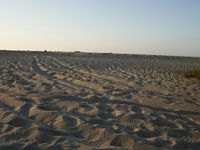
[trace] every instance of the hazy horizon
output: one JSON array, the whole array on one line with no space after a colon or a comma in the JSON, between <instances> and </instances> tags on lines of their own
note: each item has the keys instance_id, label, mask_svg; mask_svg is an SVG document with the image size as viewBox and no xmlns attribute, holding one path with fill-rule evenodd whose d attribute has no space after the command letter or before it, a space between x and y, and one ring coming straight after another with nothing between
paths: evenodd
<instances>
[{"instance_id":1,"label":"hazy horizon","mask_svg":"<svg viewBox=\"0 0 200 150\"><path fill-rule=\"evenodd\" d=\"M22 1L8 0L4 1L0 0L0 35L0 50L31 50L74 51L97 52L107 52L120 53L141 54L186 56L195 56L200 57L200 0L167 0L169 1L161 0L142 0L138 1L134 0L79 0L60 0L56 1L50 0L45 0L41 1L37 0L32 1L20 0Z\"/></svg>"}]
</instances>

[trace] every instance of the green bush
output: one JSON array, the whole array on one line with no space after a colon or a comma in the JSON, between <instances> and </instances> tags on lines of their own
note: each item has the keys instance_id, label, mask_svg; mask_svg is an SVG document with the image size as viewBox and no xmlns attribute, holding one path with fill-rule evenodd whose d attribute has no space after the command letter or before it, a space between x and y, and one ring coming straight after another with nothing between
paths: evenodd
<instances>
[{"instance_id":1,"label":"green bush","mask_svg":"<svg viewBox=\"0 0 200 150\"><path fill-rule=\"evenodd\" d=\"M200 80L200 69L192 69L194 70L190 70L183 72L183 76L187 78L194 78L198 80Z\"/></svg>"}]
</instances>

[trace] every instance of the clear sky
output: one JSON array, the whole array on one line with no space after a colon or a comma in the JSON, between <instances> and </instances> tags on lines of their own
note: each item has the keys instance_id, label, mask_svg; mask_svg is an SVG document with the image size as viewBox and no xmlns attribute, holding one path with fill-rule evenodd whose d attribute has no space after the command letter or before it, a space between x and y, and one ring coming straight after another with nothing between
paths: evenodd
<instances>
[{"instance_id":1,"label":"clear sky","mask_svg":"<svg viewBox=\"0 0 200 150\"><path fill-rule=\"evenodd\" d=\"M46 50L72 51L77 50L83 51L106 52L128 53L145 54L155 54L191 56L200 56L200 0L0 0L0 49Z\"/></svg>"}]
</instances>

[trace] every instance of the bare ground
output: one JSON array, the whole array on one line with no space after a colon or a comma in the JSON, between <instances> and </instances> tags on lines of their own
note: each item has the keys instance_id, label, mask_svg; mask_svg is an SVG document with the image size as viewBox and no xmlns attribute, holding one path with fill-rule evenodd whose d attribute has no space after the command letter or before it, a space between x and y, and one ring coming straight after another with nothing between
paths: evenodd
<instances>
[{"instance_id":1,"label":"bare ground","mask_svg":"<svg viewBox=\"0 0 200 150\"><path fill-rule=\"evenodd\" d=\"M140 150L144 149L148 150L165 149L199 149L200 145L200 83L190 79L182 78L181 73L182 71L193 68L200 68L200 58L175 57L163 56L127 55L112 54L78 53L22 52L16 52L0 51L0 150L14 149L16 150L43 149L47 150L84 149L129 149Z\"/></svg>"}]
</instances>

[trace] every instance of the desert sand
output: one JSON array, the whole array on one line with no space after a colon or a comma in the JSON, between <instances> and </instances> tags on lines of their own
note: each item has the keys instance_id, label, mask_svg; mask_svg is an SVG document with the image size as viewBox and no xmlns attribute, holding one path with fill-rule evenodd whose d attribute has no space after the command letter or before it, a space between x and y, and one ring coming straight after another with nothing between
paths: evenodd
<instances>
[{"instance_id":1,"label":"desert sand","mask_svg":"<svg viewBox=\"0 0 200 150\"><path fill-rule=\"evenodd\" d=\"M0 150L67 150L76 149L80 150L95 149L107 149L111 150L131 149L135 150L186 149L200 149L200 83L192 79L187 79L181 76L181 72L188 69L195 68L200 68L200 58L184 57L156 56L141 55L86 53L32 52L0 51Z\"/></svg>"}]
</instances>

